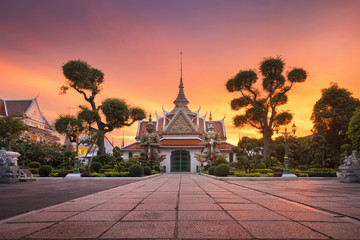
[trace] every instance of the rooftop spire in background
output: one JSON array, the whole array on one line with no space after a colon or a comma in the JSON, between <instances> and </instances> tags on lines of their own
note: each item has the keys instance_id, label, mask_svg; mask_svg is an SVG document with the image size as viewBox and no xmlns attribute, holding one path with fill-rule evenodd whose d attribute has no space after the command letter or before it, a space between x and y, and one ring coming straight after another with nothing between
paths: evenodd
<instances>
[{"instance_id":1,"label":"rooftop spire in background","mask_svg":"<svg viewBox=\"0 0 360 240\"><path fill-rule=\"evenodd\" d=\"M183 87L184 89L182 78L182 52L180 52L180 82L178 95L174 102L174 104L178 107L182 106L186 106L189 102L186 98L184 94L184 92Z\"/></svg>"}]
</instances>

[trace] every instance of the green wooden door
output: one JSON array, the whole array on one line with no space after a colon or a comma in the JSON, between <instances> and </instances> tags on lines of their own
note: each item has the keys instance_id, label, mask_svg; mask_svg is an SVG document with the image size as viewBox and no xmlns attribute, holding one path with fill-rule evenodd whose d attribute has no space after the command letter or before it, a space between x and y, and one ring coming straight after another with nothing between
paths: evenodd
<instances>
[{"instance_id":1,"label":"green wooden door","mask_svg":"<svg viewBox=\"0 0 360 240\"><path fill-rule=\"evenodd\" d=\"M189 151L183 150L176 150L171 153L171 172L190 172L191 168L190 163L190 155Z\"/></svg>"}]
</instances>

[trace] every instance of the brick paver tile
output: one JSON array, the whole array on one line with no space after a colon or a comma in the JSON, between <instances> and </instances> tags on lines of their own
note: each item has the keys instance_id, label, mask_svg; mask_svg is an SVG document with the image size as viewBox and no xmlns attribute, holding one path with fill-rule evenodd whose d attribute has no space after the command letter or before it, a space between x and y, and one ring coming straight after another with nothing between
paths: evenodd
<instances>
[{"instance_id":1,"label":"brick paver tile","mask_svg":"<svg viewBox=\"0 0 360 240\"><path fill-rule=\"evenodd\" d=\"M243 228L233 221L180 221L178 224L178 234L179 238L207 239L214 239L218 238L225 239L242 239L251 237Z\"/></svg>"},{"instance_id":2,"label":"brick paver tile","mask_svg":"<svg viewBox=\"0 0 360 240\"><path fill-rule=\"evenodd\" d=\"M266 210L264 211L229 211L229 212L235 219L240 220L254 220L258 221L273 220L288 220L288 219L276 213L271 211Z\"/></svg>"},{"instance_id":3,"label":"brick paver tile","mask_svg":"<svg viewBox=\"0 0 360 240\"><path fill-rule=\"evenodd\" d=\"M21 238L23 237L39 230L47 227L55 223L10 223L8 224L0 224L0 239L16 239Z\"/></svg>"},{"instance_id":4,"label":"brick paver tile","mask_svg":"<svg viewBox=\"0 0 360 240\"><path fill-rule=\"evenodd\" d=\"M45 210L48 211L61 211L59 212L66 211L84 211L99 205L99 203L90 203L72 202L66 202L68 203L61 204L57 206L51 207Z\"/></svg>"},{"instance_id":5,"label":"brick paver tile","mask_svg":"<svg viewBox=\"0 0 360 240\"><path fill-rule=\"evenodd\" d=\"M66 221L84 221L82 222L91 221L113 221L111 222L117 221L123 217L124 215L128 213L128 211L85 211L87 212L82 212L76 215L65 220Z\"/></svg>"},{"instance_id":6,"label":"brick paver tile","mask_svg":"<svg viewBox=\"0 0 360 240\"><path fill-rule=\"evenodd\" d=\"M221 209L217 204L207 203L198 203L200 202L186 203L180 202L179 205L179 210L213 210L221 210Z\"/></svg>"},{"instance_id":7,"label":"brick paver tile","mask_svg":"<svg viewBox=\"0 0 360 240\"><path fill-rule=\"evenodd\" d=\"M226 220L232 220L232 218L227 214L223 211L179 211L178 214L178 220L181 221L204 220L202 221L215 220L221 221Z\"/></svg>"},{"instance_id":8,"label":"brick paver tile","mask_svg":"<svg viewBox=\"0 0 360 240\"><path fill-rule=\"evenodd\" d=\"M342 218L334 217L334 215L318 212L311 211L303 212L286 212L278 211L278 213L283 215L291 219L298 221L306 221L331 222L343 222L345 221L341 219Z\"/></svg>"},{"instance_id":9,"label":"brick paver tile","mask_svg":"<svg viewBox=\"0 0 360 240\"><path fill-rule=\"evenodd\" d=\"M151 210L167 210L171 211L176 209L176 203L169 204L165 204L149 203L141 203L134 209L137 210L144 210L142 211Z\"/></svg>"},{"instance_id":10,"label":"brick paver tile","mask_svg":"<svg viewBox=\"0 0 360 240\"><path fill-rule=\"evenodd\" d=\"M54 222L61 221L67 218L79 213L80 212L48 212L42 211L44 212L39 212L29 215L10 221L13 222Z\"/></svg>"},{"instance_id":11,"label":"brick paver tile","mask_svg":"<svg viewBox=\"0 0 360 240\"><path fill-rule=\"evenodd\" d=\"M110 228L113 222L61 222L58 224L56 224L48 228L35 233L29 236L30 238L45 239L67 239L84 238L82 239L91 238L95 238L99 236L109 228Z\"/></svg>"},{"instance_id":12,"label":"brick paver tile","mask_svg":"<svg viewBox=\"0 0 360 240\"><path fill-rule=\"evenodd\" d=\"M130 213L125 216L122 220L123 221L148 221L152 220L157 221L167 221L165 220L175 221L176 215L176 211L131 211Z\"/></svg>"},{"instance_id":13,"label":"brick paver tile","mask_svg":"<svg viewBox=\"0 0 360 240\"><path fill-rule=\"evenodd\" d=\"M124 210L130 210L134 208L137 204L138 203L103 203L105 204L98 205L98 206L91 209L93 211L100 211L113 210L117 211Z\"/></svg>"},{"instance_id":14,"label":"brick paver tile","mask_svg":"<svg viewBox=\"0 0 360 240\"><path fill-rule=\"evenodd\" d=\"M221 203L220 205L226 210L234 210L251 211L257 211L266 210L265 208L257 204L246 204L238 203L240 204L234 203Z\"/></svg>"},{"instance_id":15,"label":"brick paver tile","mask_svg":"<svg viewBox=\"0 0 360 240\"><path fill-rule=\"evenodd\" d=\"M309 222L303 222L303 224L308 226L320 232L332 237L336 239L356 239L356 240L360 239L360 229L359 225L354 224L350 223L335 223Z\"/></svg>"},{"instance_id":16,"label":"brick paver tile","mask_svg":"<svg viewBox=\"0 0 360 240\"><path fill-rule=\"evenodd\" d=\"M242 221L241 224L243 226L253 235L257 238L276 239L287 239L291 238L298 239L327 239L327 237L312 230L300 224L295 222L283 221L252 221L250 222Z\"/></svg>"},{"instance_id":17,"label":"brick paver tile","mask_svg":"<svg viewBox=\"0 0 360 240\"><path fill-rule=\"evenodd\" d=\"M102 238L130 238L134 239L141 238L173 238L174 234L175 222L173 221L168 221L164 222L118 222L106 232L102 236Z\"/></svg>"}]
</instances>

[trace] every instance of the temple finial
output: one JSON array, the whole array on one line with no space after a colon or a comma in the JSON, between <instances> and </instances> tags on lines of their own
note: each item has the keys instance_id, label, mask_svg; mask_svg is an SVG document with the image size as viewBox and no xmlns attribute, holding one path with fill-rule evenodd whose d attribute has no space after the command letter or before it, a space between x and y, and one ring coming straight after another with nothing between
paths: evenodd
<instances>
[{"instance_id":1,"label":"temple finial","mask_svg":"<svg viewBox=\"0 0 360 240\"><path fill-rule=\"evenodd\" d=\"M209 120L212 121L212 113L210 112Z\"/></svg>"},{"instance_id":2,"label":"temple finial","mask_svg":"<svg viewBox=\"0 0 360 240\"><path fill-rule=\"evenodd\" d=\"M151 111L149 117L149 122L153 122L152 121L151 115L152 117L151 113Z\"/></svg>"},{"instance_id":3,"label":"temple finial","mask_svg":"<svg viewBox=\"0 0 360 240\"><path fill-rule=\"evenodd\" d=\"M180 53L180 86L178 87L183 87L182 76L182 50Z\"/></svg>"},{"instance_id":4,"label":"temple finial","mask_svg":"<svg viewBox=\"0 0 360 240\"><path fill-rule=\"evenodd\" d=\"M182 77L182 50L180 53L180 82L178 95L174 102L174 104L178 107L185 106L187 108L186 104L187 105L189 103L184 94L184 90L183 89L184 87Z\"/></svg>"}]
</instances>

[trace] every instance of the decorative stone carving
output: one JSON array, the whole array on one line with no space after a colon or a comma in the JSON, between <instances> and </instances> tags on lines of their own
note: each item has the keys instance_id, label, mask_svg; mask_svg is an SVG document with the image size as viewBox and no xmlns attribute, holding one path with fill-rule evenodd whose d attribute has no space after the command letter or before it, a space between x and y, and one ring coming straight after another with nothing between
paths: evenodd
<instances>
[{"instance_id":1,"label":"decorative stone carving","mask_svg":"<svg viewBox=\"0 0 360 240\"><path fill-rule=\"evenodd\" d=\"M171 126L167 132L167 133L176 134L189 134L193 133L193 131L191 127L190 127L188 123L182 115L180 114L175 121L172 126Z\"/></svg>"},{"instance_id":2,"label":"decorative stone carving","mask_svg":"<svg viewBox=\"0 0 360 240\"><path fill-rule=\"evenodd\" d=\"M339 169L342 171L337 173L337 176L341 183L342 182L360 182L360 159L357 151L355 149L350 156L345 157L343 165L339 166Z\"/></svg>"}]
</instances>

